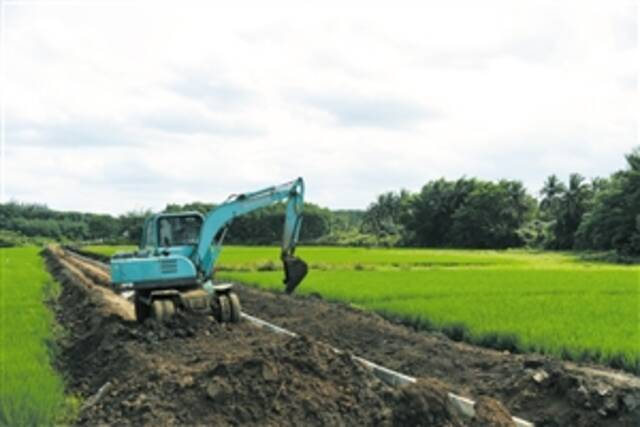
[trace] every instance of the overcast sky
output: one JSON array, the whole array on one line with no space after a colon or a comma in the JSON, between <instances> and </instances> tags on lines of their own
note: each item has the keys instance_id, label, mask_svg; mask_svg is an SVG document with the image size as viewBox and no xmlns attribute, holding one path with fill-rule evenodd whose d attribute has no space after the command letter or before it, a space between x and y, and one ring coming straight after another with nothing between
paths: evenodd
<instances>
[{"instance_id":1,"label":"overcast sky","mask_svg":"<svg viewBox=\"0 0 640 427\"><path fill-rule=\"evenodd\" d=\"M116 213L143 208L161 209L167 203L218 202L231 193L254 190L302 176L307 180L308 200L333 208L364 208L378 193L403 188L416 191L429 179L466 177L521 179L532 192L537 192L548 174L579 172L588 177L605 176L624 166L624 157L638 142L637 126L638 12L635 1L481 1L385 2L393 7L345 7L325 1L320 10L277 1L233 2L234 8L198 3L40 2L4 1L2 5L2 101L4 112L3 200L45 203L53 208Z\"/></svg>"}]
</instances>

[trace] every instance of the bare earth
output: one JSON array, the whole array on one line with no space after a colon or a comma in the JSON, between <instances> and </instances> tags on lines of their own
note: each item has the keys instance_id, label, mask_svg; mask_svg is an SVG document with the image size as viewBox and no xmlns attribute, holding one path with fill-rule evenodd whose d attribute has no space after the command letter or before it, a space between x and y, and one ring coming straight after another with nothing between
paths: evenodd
<instances>
[{"instance_id":1,"label":"bare earth","mask_svg":"<svg viewBox=\"0 0 640 427\"><path fill-rule=\"evenodd\" d=\"M287 296L240 286L236 287L245 311L303 335L299 338L287 338L244 323L230 326L216 323L212 317L200 314L179 315L167 325L150 320L141 325L133 321L132 303L103 287L105 270L54 250L47 252L48 267L63 285L63 292L54 309L68 336L61 344L59 367L67 376L69 390L88 397L78 423L92 425L187 425L198 424L229 425L426 425L442 426L473 425L511 425L509 412L539 425L558 426L633 426L640 425L640 381L637 377L596 366L582 366L536 355L513 355L461 344L440 335L417 332L385 320L375 314L312 297ZM421 379L416 385L394 388L387 386L346 355L336 355L325 343ZM476 420L460 420L446 404L447 391L477 399Z\"/></svg>"}]
</instances>

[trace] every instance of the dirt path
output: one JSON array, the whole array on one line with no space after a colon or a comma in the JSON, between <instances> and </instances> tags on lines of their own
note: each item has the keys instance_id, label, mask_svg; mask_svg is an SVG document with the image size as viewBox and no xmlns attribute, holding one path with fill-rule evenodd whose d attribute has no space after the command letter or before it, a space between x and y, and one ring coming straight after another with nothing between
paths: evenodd
<instances>
[{"instance_id":1,"label":"dirt path","mask_svg":"<svg viewBox=\"0 0 640 427\"><path fill-rule=\"evenodd\" d=\"M237 290L247 311L274 323L354 353L409 375L432 377L450 384L461 394L472 396L488 395L500 400L515 414L539 425L559 426L578 425L619 425L640 426L640 382L638 377L602 368L585 367L537 355L518 355L503 353L455 342L440 334L416 332L408 328L387 321L375 314L354 309L344 304L330 303L314 297L296 297L260 291L253 288L238 286Z\"/></svg>"}]
</instances>

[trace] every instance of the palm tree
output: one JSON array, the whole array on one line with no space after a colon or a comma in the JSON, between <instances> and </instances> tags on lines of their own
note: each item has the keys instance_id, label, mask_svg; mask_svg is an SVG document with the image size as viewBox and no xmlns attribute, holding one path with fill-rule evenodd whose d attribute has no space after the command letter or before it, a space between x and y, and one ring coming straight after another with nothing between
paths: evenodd
<instances>
[{"instance_id":1,"label":"palm tree","mask_svg":"<svg viewBox=\"0 0 640 427\"><path fill-rule=\"evenodd\" d=\"M638 146L633 149L631 153L626 156L627 161L631 170L636 172L640 171L640 146Z\"/></svg>"},{"instance_id":2,"label":"palm tree","mask_svg":"<svg viewBox=\"0 0 640 427\"><path fill-rule=\"evenodd\" d=\"M569 249L573 247L575 235L583 216L588 210L593 197L592 187L586 182L584 177L575 173L570 175L569 180L569 186L561 197L560 210L556 215L555 233L559 248L564 249Z\"/></svg>"},{"instance_id":3,"label":"palm tree","mask_svg":"<svg viewBox=\"0 0 640 427\"><path fill-rule=\"evenodd\" d=\"M560 181L556 174L552 174L546 180L543 187L540 191L540 193L543 197L540 203L540 209L544 211L556 211L558 206L559 201L562 196L567 190L567 189L564 183Z\"/></svg>"},{"instance_id":4,"label":"palm tree","mask_svg":"<svg viewBox=\"0 0 640 427\"><path fill-rule=\"evenodd\" d=\"M578 224L582 215L586 209L586 203L591 197L591 188L587 182L585 182L585 178L579 174L574 173L570 175L568 189L564 195L564 204L569 216L573 221L577 220Z\"/></svg>"}]
</instances>

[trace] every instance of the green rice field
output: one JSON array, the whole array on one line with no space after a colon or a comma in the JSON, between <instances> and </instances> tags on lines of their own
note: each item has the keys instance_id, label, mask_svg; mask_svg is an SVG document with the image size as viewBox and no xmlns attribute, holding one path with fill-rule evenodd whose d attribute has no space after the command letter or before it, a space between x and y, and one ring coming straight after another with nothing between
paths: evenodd
<instances>
[{"instance_id":1,"label":"green rice field","mask_svg":"<svg viewBox=\"0 0 640 427\"><path fill-rule=\"evenodd\" d=\"M39 249L34 247L0 249L0 426L52 425L60 421L65 402L63 383L52 367L48 341L52 336L53 319L51 313L43 303L46 296L54 292L53 281L44 268L43 259L38 255Z\"/></svg>"},{"instance_id":2,"label":"green rice field","mask_svg":"<svg viewBox=\"0 0 640 427\"><path fill-rule=\"evenodd\" d=\"M455 338L491 347L522 351L537 351L577 360L593 360L640 373L640 267L580 261L574 254L515 250L511 251L493 251L300 247L297 254L309 263L312 271L296 291L301 294L317 293L327 299L343 301L378 312L422 328L440 330ZM279 249L274 247L232 247L224 247L218 267L218 279L235 281L273 290L282 290L282 273L278 259ZM115 249L108 247L92 247L87 249L110 255Z\"/></svg>"}]
</instances>

